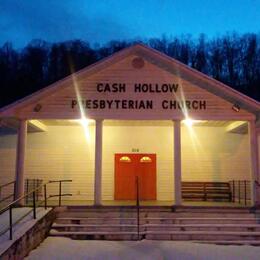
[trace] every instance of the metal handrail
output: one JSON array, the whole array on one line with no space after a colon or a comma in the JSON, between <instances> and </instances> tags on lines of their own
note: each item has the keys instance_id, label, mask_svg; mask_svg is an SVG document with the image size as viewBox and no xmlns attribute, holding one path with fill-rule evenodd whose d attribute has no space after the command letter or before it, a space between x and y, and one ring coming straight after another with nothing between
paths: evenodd
<instances>
[{"instance_id":1,"label":"metal handrail","mask_svg":"<svg viewBox=\"0 0 260 260\"><path fill-rule=\"evenodd\" d=\"M249 180L234 180L230 181L232 189L232 201L235 202L237 197L238 201L239 204L244 202L245 205L247 205L247 200L251 198L247 196L248 189L247 188L247 187L250 182ZM257 182L255 182L256 184L257 186ZM242 196L243 195L245 196Z\"/></svg>"},{"instance_id":2,"label":"metal handrail","mask_svg":"<svg viewBox=\"0 0 260 260\"><path fill-rule=\"evenodd\" d=\"M258 187L260 187L260 183L256 180L255 181L255 185Z\"/></svg>"},{"instance_id":3,"label":"metal handrail","mask_svg":"<svg viewBox=\"0 0 260 260\"><path fill-rule=\"evenodd\" d=\"M0 233L0 235L4 234L8 229L9 231L9 237L11 241L13 237L13 226L17 223L22 219L28 215L31 211L30 211L23 216L14 223L13 224L12 208L17 205L18 202L31 195L33 195L33 218L36 219L36 193L40 188L44 187L44 200L39 203L40 205L43 201L45 209L47 209L47 202L48 198L55 197L59 196L59 206L61 206L61 197L66 196L72 196L72 194L62 194L61 191L61 183L64 182L72 182L72 180L60 180L56 181L49 181L44 184L39 185L38 187L24 195L14 201L6 206L6 207L0 210L0 215L8 210L9 210L9 227L4 230ZM53 195L47 196L47 185L51 183L56 183L58 182L59 184L59 194L57 195Z\"/></svg>"},{"instance_id":4,"label":"metal handrail","mask_svg":"<svg viewBox=\"0 0 260 260\"><path fill-rule=\"evenodd\" d=\"M140 240L140 205L139 190L139 179L137 175L136 178L136 201L137 217L137 240Z\"/></svg>"},{"instance_id":5,"label":"metal handrail","mask_svg":"<svg viewBox=\"0 0 260 260\"><path fill-rule=\"evenodd\" d=\"M13 197L13 201L15 197L15 185L16 181L12 181L7 183L6 183L2 185L0 185L0 203L1 203L12 197ZM1 198L2 189L5 187L9 186L10 185L14 184L12 185L14 185L13 189L13 193L3 198Z\"/></svg>"},{"instance_id":6,"label":"metal handrail","mask_svg":"<svg viewBox=\"0 0 260 260\"><path fill-rule=\"evenodd\" d=\"M12 182L9 182L5 184L0 185L0 189L4 187L12 184L16 182L14 181L10 181Z\"/></svg>"}]
</instances>

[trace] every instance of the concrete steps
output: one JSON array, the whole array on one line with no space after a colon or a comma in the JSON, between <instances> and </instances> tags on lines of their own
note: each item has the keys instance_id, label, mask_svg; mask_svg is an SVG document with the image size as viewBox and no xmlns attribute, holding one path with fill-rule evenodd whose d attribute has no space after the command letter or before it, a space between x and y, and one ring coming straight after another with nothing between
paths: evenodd
<instances>
[{"instance_id":1,"label":"concrete steps","mask_svg":"<svg viewBox=\"0 0 260 260\"><path fill-rule=\"evenodd\" d=\"M208 241L215 240L213 241L223 240L227 240L225 241L232 240L232 241L239 240L259 240L260 238L260 232L244 232L238 231L240 232L230 231L222 232L208 231L184 231L186 232L180 231L170 231L166 230L168 231L147 231L146 234L146 239L155 240L168 240L185 241L189 240L189 241L193 240L202 241Z\"/></svg>"},{"instance_id":2,"label":"concrete steps","mask_svg":"<svg viewBox=\"0 0 260 260\"><path fill-rule=\"evenodd\" d=\"M149 218L145 219L146 223L152 223L156 224L160 223L169 224L196 224L200 223L209 224L216 224L214 223L221 224L237 224L235 223L242 224L249 224L260 223L260 218L253 218L255 217L247 218L237 218L239 217L233 218L225 218L223 217L219 218L213 217L215 218L190 218L192 217L186 218L182 218L176 217L178 218Z\"/></svg>"},{"instance_id":3,"label":"concrete steps","mask_svg":"<svg viewBox=\"0 0 260 260\"><path fill-rule=\"evenodd\" d=\"M207 241L203 241L197 240L199 241L194 240L193 242L195 243L208 244L226 245L245 245L260 246L260 240L217 240Z\"/></svg>"},{"instance_id":4,"label":"concrete steps","mask_svg":"<svg viewBox=\"0 0 260 260\"><path fill-rule=\"evenodd\" d=\"M142 217L144 218L140 218L140 224L197 224L201 223L206 224L216 224L214 223L223 224L251 224L260 223L260 218L252 218L254 217L248 218L207 218L173 218L175 217L167 218L148 218ZM83 217L79 218L69 217L56 218L56 223L63 224L111 224L109 225L116 224L136 224L137 222L136 218L124 218L104 217L106 218L100 217Z\"/></svg>"},{"instance_id":5,"label":"concrete steps","mask_svg":"<svg viewBox=\"0 0 260 260\"><path fill-rule=\"evenodd\" d=\"M110 225L123 223L126 224L135 224L136 222L136 218L112 218L114 217L105 218L101 217L97 218L89 217L91 218L83 217L79 218L67 217L61 217L63 218L58 218L56 219L56 223L61 224L102 224L110 224Z\"/></svg>"},{"instance_id":6,"label":"concrete steps","mask_svg":"<svg viewBox=\"0 0 260 260\"><path fill-rule=\"evenodd\" d=\"M60 232L53 230L51 230L49 235L52 236L64 237L68 237L72 239L81 240L129 240L138 240L138 236L136 232L126 232L120 231L122 232L117 232L115 231L111 232L103 231L105 232L97 231L92 232L90 231L72 232L68 231L64 231Z\"/></svg>"},{"instance_id":7,"label":"concrete steps","mask_svg":"<svg viewBox=\"0 0 260 260\"><path fill-rule=\"evenodd\" d=\"M163 240L190 241L205 243L232 244L249 244L260 245L260 218L257 210L248 208L198 208L188 207L181 208L161 207L151 208L153 207L143 207L140 211L139 239ZM90 207L57 208L57 217L50 232L50 236L62 236L69 237L73 239L90 239L113 240L138 240L137 229L137 215L135 207L102 207L98 208Z\"/></svg>"},{"instance_id":8,"label":"concrete steps","mask_svg":"<svg viewBox=\"0 0 260 260\"><path fill-rule=\"evenodd\" d=\"M92 224L56 224L55 222L51 228L61 232L65 231L74 232L93 232L97 231L104 232L120 232L122 231L127 232L135 232L136 234L137 229L137 225L117 224L118 225ZM140 229L144 231L145 227L141 225Z\"/></svg>"},{"instance_id":9,"label":"concrete steps","mask_svg":"<svg viewBox=\"0 0 260 260\"><path fill-rule=\"evenodd\" d=\"M260 232L260 225L256 224L187 224L182 225L180 224L142 224L139 226L140 231L149 232L156 232L158 231L167 230L167 232L178 231L220 231L227 232L225 231L246 232ZM60 231L69 231L76 232L85 231L83 232L92 231L103 231L101 232L108 231L116 231L137 232L137 224L60 224L54 223L51 228Z\"/></svg>"}]
</instances>

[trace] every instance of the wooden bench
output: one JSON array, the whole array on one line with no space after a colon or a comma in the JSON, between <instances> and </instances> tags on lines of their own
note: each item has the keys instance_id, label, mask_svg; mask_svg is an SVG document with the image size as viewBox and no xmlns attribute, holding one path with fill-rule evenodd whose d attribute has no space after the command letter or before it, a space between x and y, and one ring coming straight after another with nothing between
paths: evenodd
<instances>
[{"instance_id":1,"label":"wooden bench","mask_svg":"<svg viewBox=\"0 0 260 260\"><path fill-rule=\"evenodd\" d=\"M182 197L184 200L191 201L226 201L231 202L232 200L232 194L230 184L225 182L182 182Z\"/></svg>"}]
</instances>

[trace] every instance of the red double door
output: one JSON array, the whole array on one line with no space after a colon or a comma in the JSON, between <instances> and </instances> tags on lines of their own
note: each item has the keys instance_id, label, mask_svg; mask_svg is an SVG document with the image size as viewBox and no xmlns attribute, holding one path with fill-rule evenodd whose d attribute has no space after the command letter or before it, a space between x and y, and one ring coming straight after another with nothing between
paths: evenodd
<instances>
[{"instance_id":1,"label":"red double door","mask_svg":"<svg viewBox=\"0 0 260 260\"><path fill-rule=\"evenodd\" d=\"M139 194L141 200L156 200L156 154L115 154L115 200L136 200L136 177L138 177L139 183Z\"/></svg>"}]
</instances>

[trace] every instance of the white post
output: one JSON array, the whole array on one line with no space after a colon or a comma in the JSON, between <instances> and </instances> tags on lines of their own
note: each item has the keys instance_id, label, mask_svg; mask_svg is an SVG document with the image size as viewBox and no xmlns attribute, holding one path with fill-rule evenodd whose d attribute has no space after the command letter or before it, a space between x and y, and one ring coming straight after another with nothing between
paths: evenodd
<instances>
[{"instance_id":1,"label":"white post","mask_svg":"<svg viewBox=\"0 0 260 260\"><path fill-rule=\"evenodd\" d=\"M94 196L94 204L97 205L101 205L102 195L102 136L103 124L103 120L98 120L100 119L96 120L95 133L95 177Z\"/></svg>"},{"instance_id":2,"label":"white post","mask_svg":"<svg viewBox=\"0 0 260 260\"><path fill-rule=\"evenodd\" d=\"M27 136L27 121L22 119L19 123L19 127L17 137L17 141L16 160L16 177L15 182L16 180L15 189L15 199L17 199L22 196L24 195L24 181L25 161L26 144Z\"/></svg>"},{"instance_id":3,"label":"white post","mask_svg":"<svg viewBox=\"0 0 260 260\"><path fill-rule=\"evenodd\" d=\"M181 123L178 119L178 121L174 121L174 189L175 205L181 205L182 203L181 184Z\"/></svg>"},{"instance_id":4,"label":"white post","mask_svg":"<svg viewBox=\"0 0 260 260\"><path fill-rule=\"evenodd\" d=\"M249 128L250 148L251 168L251 203L253 207L256 203L256 191L259 190L259 187L256 187L255 182L255 180L258 180L258 152L257 135L256 130L255 121L249 121Z\"/></svg>"}]
</instances>

